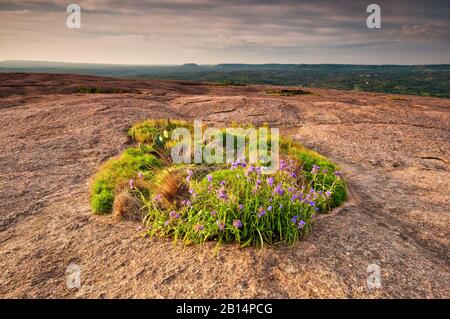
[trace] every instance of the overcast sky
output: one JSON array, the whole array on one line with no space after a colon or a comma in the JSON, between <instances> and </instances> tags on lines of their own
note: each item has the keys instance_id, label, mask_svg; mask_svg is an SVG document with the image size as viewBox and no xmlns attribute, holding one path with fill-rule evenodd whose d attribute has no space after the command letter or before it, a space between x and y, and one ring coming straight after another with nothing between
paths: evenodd
<instances>
[{"instance_id":1,"label":"overcast sky","mask_svg":"<svg viewBox=\"0 0 450 319\"><path fill-rule=\"evenodd\" d=\"M313 0L303 1L237 0L221 1L217 0L111 1L4 1L0 0L0 60L34 60L76 62L138 64L179 64L191 62L202 64L233 63L343 63L366 64L411 64L450 63L450 0L406 1L352 0ZM366 8L371 2L381 5L382 29L368 29L366 25ZM77 3L81 8L81 29L68 29L66 25L66 8L69 3Z\"/></svg>"}]
</instances>

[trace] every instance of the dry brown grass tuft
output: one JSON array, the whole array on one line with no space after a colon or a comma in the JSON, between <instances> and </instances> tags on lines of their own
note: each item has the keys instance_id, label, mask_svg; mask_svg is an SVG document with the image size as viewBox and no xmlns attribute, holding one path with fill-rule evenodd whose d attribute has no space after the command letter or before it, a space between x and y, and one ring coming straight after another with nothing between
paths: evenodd
<instances>
[{"instance_id":1,"label":"dry brown grass tuft","mask_svg":"<svg viewBox=\"0 0 450 319\"><path fill-rule=\"evenodd\" d=\"M189 197L188 192L188 187L185 181L185 176L182 171L175 169L167 169L161 171L155 178L155 182L152 190L154 194L158 194L162 196L162 201L164 205L171 207L178 203L182 200Z\"/></svg>"},{"instance_id":2,"label":"dry brown grass tuft","mask_svg":"<svg viewBox=\"0 0 450 319\"><path fill-rule=\"evenodd\" d=\"M142 204L139 199L134 196L127 190L124 190L117 194L116 194L113 206L113 218L116 220L134 220L132 221L142 220L143 216L141 209Z\"/></svg>"}]
</instances>

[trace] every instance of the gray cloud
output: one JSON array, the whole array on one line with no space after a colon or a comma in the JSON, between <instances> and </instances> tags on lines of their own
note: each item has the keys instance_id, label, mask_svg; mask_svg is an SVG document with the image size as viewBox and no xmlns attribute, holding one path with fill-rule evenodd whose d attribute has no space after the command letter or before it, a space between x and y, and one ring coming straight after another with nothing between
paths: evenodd
<instances>
[{"instance_id":1,"label":"gray cloud","mask_svg":"<svg viewBox=\"0 0 450 319\"><path fill-rule=\"evenodd\" d=\"M367 17L366 6L373 1L315 0L302 1L238 0L219 1L214 0L121 1L117 0L73 1L82 7L82 29L69 31L65 26L65 9L68 2L57 0L52 1L0 1L0 45L7 49L0 52L0 59L15 59L19 58L90 62L135 63L182 63L192 61L202 63L241 62L274 62L309 63L313 62L349 63L349 56L357 63L372 63L403 61L408 54L415 63L450 62L449 20L450 1L424 1L415 0L403 1L376 0L382 9L382 29L368 30L365 23ZM428 52L423 58L414 52Z\"/></svg>"}]
</instances>

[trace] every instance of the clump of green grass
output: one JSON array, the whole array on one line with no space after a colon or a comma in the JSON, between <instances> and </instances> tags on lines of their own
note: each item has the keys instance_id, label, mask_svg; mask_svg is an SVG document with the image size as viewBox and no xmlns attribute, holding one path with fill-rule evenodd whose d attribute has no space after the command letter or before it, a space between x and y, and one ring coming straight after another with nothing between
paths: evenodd
<instances>
[{"instance_id":1,"label":"clump of green grass","mask_svg":"<svg viewBox=\"0 0 450 319\"><path fill-rule=\"evenodd\" d=\"M129 187L129 192L138 198L146 211L145 224L149 235L154 236L171 237L187 245L204 243L209 240L217 240L218 244L236 242L241 246L258 245L291 244L308 233L311 229L314 217L342 204L347 195L347 189L337 165L325 157L288 138L280 137L280 169L272 175L263 174L264 167L259 164L248 164L242 159L230 164L205 165L172 164L170 160L171 130L181 126L192 132L193 126L183 121L149 120L134 125L128 132L132 140L140 143L140 147L127 149L120 157L108 161L100 170L94 178L91 201L93 211L97 213L109 213L113 204L115 194L125 187ZM222 138L226 141L227 133L223 130Z\"/></svg>"},{"instance_id":2,"label":"clump of green grass","mask_svg":"<svg viewBox=\"0 0 450 319\"><path fill-rule=\"evenodd\" d=\"M128 93L132 92L131 90L127 89L120 88L102 87L80 87L78 90L79 93L93 94L96 93Z\"/></svg>"},{"instance_id":3,"label":"clump of green grass","mask_svg":"<svg viewBox=\"0 0 450 319\"><path fill-rule=\"evenodd\" d=\"M264 93L269 95L284 96L289 96L304 95L313 94L312 92L300 89L283 89L279 90L273 89L267 89L263 91L265 92Z\"/></svg>"},{"instance_id":4,"label":"clump of green grass","mask_svg":"<svg viewBox=\"0 0 450 319\"><path fill-rule=\"evenodd\" d=\"M115 194L120 187L127 187L129 180L137 177L138 173L146 176L156 169L161 166L161 161L153 155L148 153L142 148L137 148L128 148L117 158L111 159L104 164L95 175L91 184L91 207L94 213L101 214L106 214L111 213L115 197Z\"/></svg>"}]
</instances>

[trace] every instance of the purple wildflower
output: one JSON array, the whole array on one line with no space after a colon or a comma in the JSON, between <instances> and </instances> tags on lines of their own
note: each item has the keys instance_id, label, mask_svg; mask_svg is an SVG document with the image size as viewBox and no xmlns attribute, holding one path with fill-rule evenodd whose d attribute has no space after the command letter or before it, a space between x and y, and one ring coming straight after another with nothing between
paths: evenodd
<instances>
[{"instance_id":1,"label":"purple wildflower","mask_svg":"<svg viewBox=\"0 0 450 319\"><path fill-rule=\"evenodd\" d=\"M215 211L211 211L210 214L212 216L216 216L217 214L217 212Z\"/></svg>"},{"instance_id":2,"label":"purple wildflower","mask_svg":"<svg viewBox=\"0 0 450 319\"><path fill-rule=\"evenodd\" d=\"M320 169L320 167L316 165L313 165L311 172L312 174L316 174Z\"/></svg>"},{"instance_id":3,"label":"purple wildflower","mask_svg":"<svg viewBox=\"0 0 450 319\"><path fill-rule=\"evenodd\" d=\"M192 202L190 200L186 199L184 200L182 200L181 203L183 206L187 206L188 207L192 205Z\"/></svg>"},{"instance_id":4,"label":"purple wildflower","mask_svg":"<svg viewBox=\"0 0 450 319\"><path fill-rule=\"evenodd\" d=\"M332 193L331 194L331 190L330 192L329 190L325 192L325 195L328 197L330 197Z\"/></svg>"},{"instance_id":5,"label":"purple wildflower","mask_svg":"<svg viewBox=\"0 0 450 319\"><path fill-rule=\"evenodd\" d=\"M296 215L294 216L293 217L291 220L294 224L296 224L298 219L298 216Z\"/></svg>"},{"instance_id":6,"label":"purple wildflower","mask_svg":"<svg viewBox=\"0 0 450 319\"><path fill-rule=\"evenodd\" d=\"M236 228L241 228L242 226L242 222L239 220L234 220L233 222L233 226Z\"/></svg>"},{"instance_id":7,"label":"purple wildflower","mask_svg":"<svg viewBox=\"0 0 450 319\"><path fill-rule=\"evenodd\" d=\"M161 202L162 198L163 197L159 194L157 194L153 197L153 201L156 202Z\"/></svg>"},{"instance_id":8,"label":"purple wildflower","mask_svg":"<svg viewBox=\"0 0 450 319\"><path fill-rule=\"evenodd\" d=\"M260 218L263 217L265 214L266 216L266 210L265 210L261 207L257 210L260 212L256 215Z\"/></svg>"},{"instance_id":9,"label":"purple wildflower","mask_svg":"<svg viewBox=\"0 0 450 319\"><path fill-rule=\"evenodd\" d=\"M282 184L278 184L276 188L274 189L274 193L275 193L281 196L282 195L284 194L284 189L282 188Z\"/></svg>"},{"instance_id":10,"label":"purple wildflower","mask_svg":"<svg viewBox=\"0 0 450 319\"><path fill-rule=\"evenodd\" d=\"M142 172L138 172L138 174L137 174L139 179L143 179L143 173Z\"/></svg>"},{"instance_id":11,"label":"purple wildflower","mask_svg":"<svg viewBox=\"0 0 450 319\"><path fill-rule=\"evenodd\" d=\"M335 170L334 175L339 178L340 176L341 178L342 173L340 171L336 171Z\"/></svg>"},{"instance_id":12,"label":"purple wildflower","mask_svg":"<svg viewBox=\"0 0 450 319\"><path fill-rule=\"evenodd\" d=\"M193 171L189 169L186 173L187 173L186 181L189 182L190 182L190 180L193 174Z\"/></svg>"},{"instance_id":13,"label":"purple wildflower","mask_svg":"<svg viewBox=\"0 0 450 319\"><path fill-rule=\"evenodd\" d=\"M268 206L267 210L270 211L271 211L273 207L272 206Z\"/></svg>"},{"instance_id":14,"label":"purple wildflower","mask_svg":"<svg viewBox=\"0 0 450 319\"><path fill-rule=\"evenodd\" d=\"M181 216L180 214L175 211L171 211L170 213L170 217L176 219L180 218Z\"/></svg>"},{"instance_id":15,"label":"purple wildflower","mask_svg":"<svg viewBox=\"0 0 450 319\"><path fill-rule=\"evenodd\" d=\"M282 172L283 171L287 169L287 165L285 161L284 160L280 160L279 165L280 163L279 168Z\"/></svg>"},{"instance_id":16,"label":"purple wildflower","mask_svg":"<svg viewBox=\"0 0 450 319\"><path fill-rule=\"evenodd\" d=\"M164 223L165 226L168 226L169 224L169 220L166 220Z\"/></svg>"},{"instance_id":17,"label":"purple wildflower","mask_svg":"<svg viewBox=\"0 0 450 319\"><path fill-rule=\"evenodd\" d=\"M297 178L297 174L294 172L293 172L289 175L293 178Z\"/></svg>"},{"instance_id":18,"label":"purple wildflower","mask_svg":"<svg viewBox=\"0 0 450 319\"><path fill-rule=\"evenodd\" d=\"M239 204L238 206L239 210L240 210L244 209L244 205L243 204Z\"/></svg>"},{"instance_id":19,"label":"purple wildflower","mask_svg":"<svg viewBox=\"0 0 450 319\"><path fill-rule=\"evenodd\" d=\"M219 194L216 196L220 199L224 200L224 201L228 200L228 196L224 187L223 186L216 192Z\"/></svg>"},{"instance_id":20,"label":"purple wildflower","mask_svg":"<svg viewBox=\"0 0 450 319\"><path fill-rule=\"evenodd\" d=\"M274 182L274 178L272 177L270 177L267 179L267 183L269 186L273 186Z\"/></svg>"},{"instance_id":21,"label":"purple wildflower","mask_svg":"<svg viewBox=\"0 0 450 319\"><path fill-rule=\"evenodd\" d=\"M223 231L225 227L225 223L226 222L222 221L217 220L216 223L217 224L220 231Z\"/></svg>"},{"instance_id":22,"label":"purple wildflower","mask_svg":"<svg viewBox=\"0 0 450 319\"><path fill-rule=\"evenodd\" d=\"M200 224L196 224L194 227L195 232L199 232L203 230L204 228L204 226Z\"/></svg>"},{"instance_id":23,"label":"purple wildflower","mask_svg":"<svg viewBox=\"0 0 450 319\"><path fill-rule=\"evenodd\" d=\"M212 182L213 178L212 175L207 175L207 180L210 182Z\"/></svg>"},{"instance_id":24,"label":"purple wildflower","mask_svg":"<svg viewBox=\"0 0 450 319\"><path fill-rule=\"evenodd\" d=\"M133 189L134 185L134 183L133 179L130 179L129 181L129 185L130 189Z\"/></svg>"},{"instance_id":25,"label":"purple wildflower","mask_svg":"<svg viewBox=\"0 0 450 319\"><path fill-rule=\"evenodd\" d=\"M302 220L301 219L298 223L298 228L301 229L303 228L306 223Z\"/></svg>"}]
</instances>

